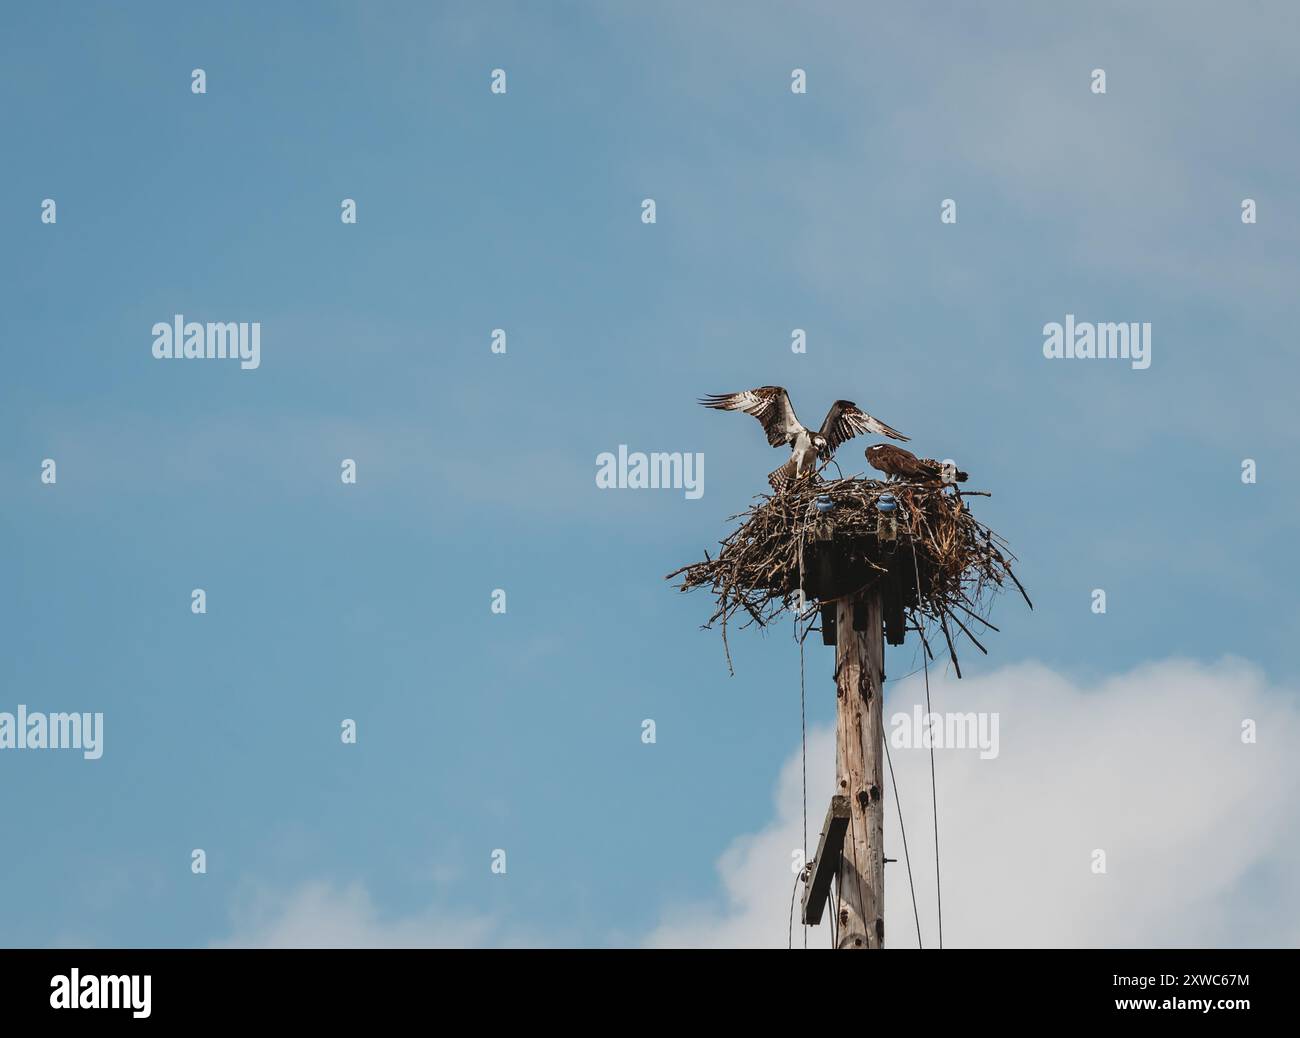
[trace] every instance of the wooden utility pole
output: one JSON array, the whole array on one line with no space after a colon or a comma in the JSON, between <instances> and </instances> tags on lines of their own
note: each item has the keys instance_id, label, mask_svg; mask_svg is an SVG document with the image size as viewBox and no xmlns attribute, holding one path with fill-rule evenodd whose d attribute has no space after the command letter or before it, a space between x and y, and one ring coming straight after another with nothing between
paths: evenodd
<instances>
[{"instance_id":1,"label":"wooden utility pole","mask_svg":"<svg viewBox=\"0 0 1300 1038\"><path fill-rule=\"evenodd\" d=\"M882 594L877 588L838 601L836 620L836 679L837 699L836 752L836 793L848 797L850 812L838 873L838 948L883 948L884 919L883 774L882 770L884 647Z\"/></svg>"}]
</instances>

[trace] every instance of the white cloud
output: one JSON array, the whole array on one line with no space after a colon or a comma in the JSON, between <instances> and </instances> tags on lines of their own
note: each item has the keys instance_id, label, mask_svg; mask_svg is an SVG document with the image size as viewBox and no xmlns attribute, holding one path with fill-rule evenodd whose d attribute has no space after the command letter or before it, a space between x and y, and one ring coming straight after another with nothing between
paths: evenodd
<instances>
[{"instance_id":1,"label":"white cloud","mask_svg":"<svg viewBox=\"0 0 1300 1038\"><path fill-rule=\"evenodd\" d=\"M1300 738L1300 712L1294 690L1275 689L1255 668L1234 659L1211 665L1171 659L1100 681L1076 683L1038 664L1016 665L963 681L931 677L934 710L995 711L1000 715L1000 756L982 761L976 751L937 751L946 946L1292 946L1300 944L1300 896L1289 879L1300 865L1300 778L1291 755ZM785 946L792 880L790 851L801 845L800 761L797 750L780 771L774 819L759 832L738 837L717 862L724 895L716 905L675 906L646 941L655 946ZM893 749L925 938L931 947L935 932L933 851L928 756L924 750ZM916 937L894 802L886 778L886 847L900 862L886 867L887 945L915 946ZM810 854L830 792L834 745L828 730L813 731L809 744ZM885 718L925 701L921 680L914 676L889 693ZM1094 876L1089 865L1095 847L1107 851L1108 874ZM1242 719L1258 723L1258 744L1241 743ZM828 945L828 927L810 930L809 946Z\"/></svg>"},{"instance_id":2,"label":"white cloud","mask_svg":"<svg viewBox=\"0 0 1300 1038\"><path fill-rule=\"evenodd\" d=\"M362 884L355 882L342 886L314 880L283 896L260 892L253 903L238 911L234 936L217 944L222 947L318 948L400 948L481 946L492 942L497 925L489 917L451 916L431 909L412 916L385 919Z\"/></svg>"}]
</instances>

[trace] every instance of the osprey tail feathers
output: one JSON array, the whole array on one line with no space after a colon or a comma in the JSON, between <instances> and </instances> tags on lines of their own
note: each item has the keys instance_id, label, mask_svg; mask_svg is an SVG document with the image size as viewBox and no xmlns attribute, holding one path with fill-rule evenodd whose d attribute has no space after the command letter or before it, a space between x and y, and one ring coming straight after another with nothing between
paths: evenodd
<instances>
[{"instance_id":1,"label":"osprey tail feathers","mask_svg":"<svg viewBox=\"0 0 1300 1038\"><path fill-rule=\"evenodd\" d=\"M786 489L795 478L797 474L797 465L793 457L784 464L769 474L767 479L773 490L778 493Z\"/></svg>"}]
</instances>

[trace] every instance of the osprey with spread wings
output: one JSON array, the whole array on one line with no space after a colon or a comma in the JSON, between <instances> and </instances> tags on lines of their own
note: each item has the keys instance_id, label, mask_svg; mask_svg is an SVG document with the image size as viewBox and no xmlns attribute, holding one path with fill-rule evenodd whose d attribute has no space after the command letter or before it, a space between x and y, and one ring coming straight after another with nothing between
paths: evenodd
<instances>
[{"instance_id":1,"label":"osprey with spread wings","mask_svg":"<svg viewBox=\"0 0 1300 1038\"><path fill-rule=\"evenodd\" d=\"M813 473L819 460L827 461L842 443L859 434L870 432L905 441L910 438L861 410L852 401L838 400L833 405L816 433L800 424L785 389L778 386L766 386L738 393L706 396L700 399L701 404L714 409L744 412L758 419L765 430L769 444L774 447L788 445L791 449L791 458L768 476L769 485L778 493L795 479Z\"/></svg>"}]
</instances>

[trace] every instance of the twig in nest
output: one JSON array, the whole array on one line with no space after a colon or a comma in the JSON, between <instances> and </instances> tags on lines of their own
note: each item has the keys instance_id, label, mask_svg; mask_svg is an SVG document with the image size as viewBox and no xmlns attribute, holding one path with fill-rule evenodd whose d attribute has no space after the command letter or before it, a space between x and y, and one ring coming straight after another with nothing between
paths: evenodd
<instances>
[{"instance_id":1,"label":"twig in nest","mask_svg":"<svg viewBox=\"0 0 1300 1038\"><path fill-rule=\"evenodd\" d=\"M969 630L955 614L949 611L948 616L958 625L971 641L984 655L988 655L987 649L977 640Z\"/></svg>"},{"instance_id":2,"label":"twig in nest","mask_svg":"<svg viewBox=\"0 0 1300 1038\"><path fill-rule=\"evenodd\" d=\"M947 628L946 621L942 614L940 618L941 627L950 652L950 657L953 663L958 678L961 679L961 672L958 660L950 634Z\"/></svg>"}]
</instances>

